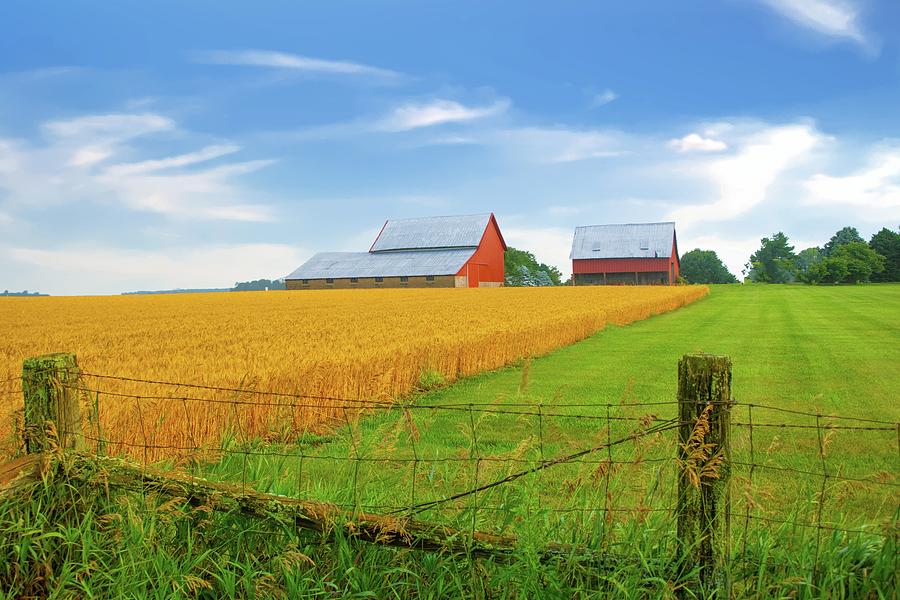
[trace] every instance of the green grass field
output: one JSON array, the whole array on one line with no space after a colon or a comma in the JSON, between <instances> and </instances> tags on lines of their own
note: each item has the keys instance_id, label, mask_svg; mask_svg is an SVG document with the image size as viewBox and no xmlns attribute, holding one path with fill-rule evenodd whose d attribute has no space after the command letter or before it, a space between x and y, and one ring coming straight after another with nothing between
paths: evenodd
<instances>
[{"instance_id":1,"label":"green grass field","mask_svg":"<svg viewBox=\"0 0 900 600\"><path fill-rule=\"evenodd\" d=\"M216 476L252 481L262 491L310 496L376 511L445 497L537 463L606 441L605 417L608 403L611 417L675 417L675 402L677 360L685 353L704 352L731 356L734 366L735 423L755 423L752 461L747 426L733 427L734 461L759 464L751 489L748 468L734 468L735 509L743 514L746 491L762 516L776 520L813 508L822 483L818 433L815 429L769 427L765 425L815 426L816 417L746 407L750 404L891 422L887 425L822 417L821 426L875 426L887 431L826 429L822 440L829 474L897 483L899 442L892 424L900 420L900 409L894 400L900 385L900 286L865 287L719 286L706 299L684 309L621 328L611 328L587 340L530 362L519 366L477 376L415 398L418 405L491 405L492 413L438 410L387 411L338 428L327 444L317 437L302 466L298 460L233 456L214 469ZM491 506L506 514L512 504L527 512L550 507L583 511L610 506L589 476L599 465L592 462L563 466L480 496L476 527L500 533L524 534L513 520L498 519ZM641 464L621 466L617 474L622 486L611 485L620 511L631 508L661 509L674 505L674 467L675 431L616 447L611 459L626 462L643 457ZM900 497L892 487L834 481L826 487L826 510L830 525L884 524L893 520ZM613 421L609 434L613 440L626 436L638 425L632 421ZM475 500L468 498L449 507L469 523ZM559 494L560 483L577 488L568 496ZM448 506L427 517L447 519ZM810 475L781 472L782 467L807 471ZM476 466L478 457L511 460L504 462L487 460ZM390 462L418 458L418 464ZM348 458L367 459L361 466Z\"/></svg>"},{"instance_id":2,"label":"green grass field","mask_svg":"<svg viewBox=\"0 0 900 600\"><path fill-rule=\"evenodd\" d=\"M382 411L337 424L330 435L308 435L293 447L240 443L236 433L222 462L199 467L204 475L276 493L326 500L354 509L383 512L445 497L571 452L628 436L645 420L674 418L677 362L684 353L701 352L730 355L734 364L733 461L760 465L753 472L737 463L731 475L735 594L741 597L892 597L896 592L900 454L900 402L900 285L840 287L714 286L709 297L685 308L622 328L612 327L580 343L515 366L428 391L410 399L418 408ZM594 597L670 597L681 583L672 573L679 560L674 548L675 431L667 431L627 443L422 512L418 518L521 538L520 558L508 566L446 555L380 549L341 539L325 544L315 537L229 515L203 523L188 511L157 511L162 499L133 498L110 503L99 491L99 508L78 501L49 511L47 495L65 499L72 490L36 492L29 508L1 506L0 583L7 583L9 598L38 588L37 575L76 595L138 595L149 584L155 596L214 597ZM571 560L539 565L536 553L550 540L603 549L623 561L617 568L600 574ZM781 425L815 426L817 417L775 411L751 404L822 414L823 431ZM830 425L876 427L878 431L826 428ZM837 418L833 415L887 422L881 424ZM817 524L864 533L817 529ZM51 579L38 571L49 560ZM422 409L436 404L460 410ZM752 451L747 422L754 422ZM830 475L823 490L822 465Z\"/></svg>"}]
</instances>

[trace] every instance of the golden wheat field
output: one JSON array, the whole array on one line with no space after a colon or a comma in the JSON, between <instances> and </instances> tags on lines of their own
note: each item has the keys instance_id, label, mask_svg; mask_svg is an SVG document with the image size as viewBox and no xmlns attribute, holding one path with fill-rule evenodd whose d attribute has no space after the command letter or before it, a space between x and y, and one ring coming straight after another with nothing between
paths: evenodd
<instances>
[{"instance_id":1,"label":"golden wheat field","mask_svg":"<svg viewBox=\"0 0 900 600\"><path fill-rule=\"evenodd\" d=\"M601 330L608 323L625 324L693 302L709 292L707 287L614 287L311 291L104 297L3 298L0 302L0 455L14 452L17 420L22 404L20 375L23 358L60 351L75 352L83 372L82 395L90 432L114 442L108 448L120 451L151 445L150 458L160 458L185 449L217 444L224 435L289 438L293 432L319 427L342 415L343 400L391 400L414 391L424 379L450 381L568 345ZM104 378L99 375L228 388L217 390Z\"/></svg>"}]
</instances>

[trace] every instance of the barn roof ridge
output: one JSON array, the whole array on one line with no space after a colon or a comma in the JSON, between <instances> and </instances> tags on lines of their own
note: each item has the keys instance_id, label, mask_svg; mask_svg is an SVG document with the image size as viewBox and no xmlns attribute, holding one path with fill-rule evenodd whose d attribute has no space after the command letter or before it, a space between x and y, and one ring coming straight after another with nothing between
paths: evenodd
<instances>
[{"instance_id":1,"label":"barn roof ridge","mask_svg":"<svg viewBox=\"0 0 900 600\"><path fill-rule=\"evenodd\" d=\"M387 220L370 248L372 253L397 250L413 250L431 248L460 248L477 247L480 243L485 231L493 218L493 213L481 213L469 215L457 215L438 217L421 217L402 219L391 219Z\"/></svg>"},{"instance_id":2,"label":"barn roof ridge","mask_svg":"<svg viewBox=\"0 0 900 600\"><path fill-rule=\"evenodd\" d=\"M493 214L492 212L483 212L479 213L456 214L444 215L437 215L418 217L389 218L385 221L411 221L415 220L438 219L472 217L487 217Z\"/></svg>"},{"instance_id":3,"label":"barn roof ridge","mask_svg":"<svg viewBox=\"0 0 900 600\"><path fill-rule=\"evenodd\" d=\"M664 222L615 224L580 226L575 228L570 255L571 260L625 258L667 258L672 256L676 238L675 221Z\"/></svg>"},{"instance_id":4,"label":"barn roof ridge","mask_svg":"<svg viewBox=\"0 0 900 600\"><path fill-rule=\"evenodd\" d=\"M618 227L629 226L652 225L675 225L675 221L658 221L656 222L625 223L620 223L600 224L576 226L575 229L582 229L596 227Z\"/></svg>"}]
</instances>

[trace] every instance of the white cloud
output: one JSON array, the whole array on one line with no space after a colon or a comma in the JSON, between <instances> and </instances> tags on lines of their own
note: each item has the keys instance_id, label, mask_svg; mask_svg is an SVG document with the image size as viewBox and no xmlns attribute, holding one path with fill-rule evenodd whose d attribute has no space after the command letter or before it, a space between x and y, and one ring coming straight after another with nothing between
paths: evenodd
<instances>
[{"instance_id":1,"label":"white cloud","mask_svg":"<svg viewBox=\"0 0 900 600\"><path fill-rule=\"evenodd\" d=\"M170 118L151 113L141 114L115 114L93 115L64 120L57 120L48 122L43 125L43 129L51 135L62 138L72 138L76 137L99 138L116 140L127 139L155 132L175 130L175 123Z\"/></svg>"},{"instance_id":2,"label":"white cloud","mask_svg":"<svg viewBox=\"0 0 900 600\"><path fill-rule=\"evenodd\" d=\"M223 145L214 145L205 147L198 151L160 159L148 160L135 163L113 165L107 170L107 174L116 175L128 175L144 173L166 169L187 166L215 159L239 151L241 147L233 144L225 144Z\"/></svg>"},{"instance_id":3,"label":"white cloud","mask_svg":"<svg viewBox=\"0 0 900 600\"><path fill-rule=\"evenodd\" d=\"M669 145L680 152L718 152L728 149L726 142L708 137L705 138L696 133L691 133L683 137L670 140Z\"/></svg>"},{"instance_id":4,"label":"white cloud","mask_svg":"<svg viewBox=\"0 0 900 600\"><path fill-rule=\"evenodd\" d=\"M194 62L205 64L262 67L269 68L294 70L308 72L330 74L364 76L384 78L398 78L402 75L395 71L344 60L325 60L289 53L273 51L253 49L249 50L218 50L199 52L194 55Z\"/></svg>"},{"instance_id":5,"label":"white cloud","mask_svg":"<svg viewBox=\"0 0 900 600\"><path fill-rule=\"evenodd\" d=\"M533 253L538 261L557 267L563 274L564 279L571 274L571 263L569 259L573 235L573 230L569 228L555 227L535 227L505 226L501 223L502 232L505 240L509 246L529 251Z\"/></svg>"},{"instance_id":6,"label":"white cloud","mask_svg":"<svg viewBox=\"0 0 900 600\"><path fill-rule=\"evenodd\" d=\"M376 126L375 130L396 132L451 123L472 121L498 115L506 111L511 103L506 99L501 99L488 106L476 107L469 107L452 100L438 99L423 103L409 103L395 108L390 115L380 121Z\"/></svg>"},{"instance_id":7,"label":"white cloud","mask_svg":"<svg viewBox=\"0 0 900 600\"><path fill-rule=\"evenodd\" d=\"M496 131L484 136L487 142L501 147L504 152L514 157L529 161L548 163L561 163L574 162L592 159L621 156L629 152L619 133L599 130L582 130L565 128L523 127Z\"/></svg>"},{"instance_id":8,"label":"white cloud","mask_svg":"<svg viewBox=\"0 0 900 600\"><path fill-rule=\"evenodd\" d=\"M839 176L817 173L806 180L805 185L808 195L804 203L815 206L832 205L865 210L856 211L860 218L871 220L900 220L900 148L878 150L869 157L867 166L849 175Z\"/></svg>"},{"instance_id":9,"label":"white cloud","mask_svg":"<svg viewBox=\"0 0 900 600\"><path fill-rule=\"evenodd\" d=\"M866 48L871 48L871 43L866 37L859 23L860 11L857 3L846 0L760 0L772 9L799 25L816 31L824 35L852 40Z\"/></svg>"},{"instance_id":10,"label":"white cloud","mask_svg":"<svg viewBox=\"0 0 900 600\"><path fill-rule=\"evenodd\" d=\"M688 170L708 181L713 187L717 199L711 203L687 205L676 210L669 216L684 226L706 221L721 221L733 219L746 213L764 201L772 184L788 169L809 158L812 151L824 140L824 136L810 125L799 124L780 126L766 126L740 140L735 154L725 158L707 159L691 164Z\"/></svg>"},{"instance_id":11,"label":"white cloud","mask_svg":"<svg viewBox=\"0 0 900 600\"><path fill-rule=\"evenodd\" d=\"M479 143L477 138L470 136L451 135L449 136L442 136L431 139L427 143L431 145L471 145Z\"/></svg>"},{"instance_id":12,"label":"white cloud","mask_svg":"<svg viewBox=\"0 0 900 600\"><path fill-rule=\"evenodd\" d=\"M617 93L611 90L607 89L602 92L595 95L592 99L591 107L595 108L611 103L619 97Z\"/></svg>"},{"instance_id":13,"label":"white cloud","mask_svg":"<svg viewBox=\"0 0 900 600\"><path fill-rule=\"evenodd\" d=\"M9 209L75 203L119 204L137 211L151 212L181 219L248 221L271 221L273 217L270 207L248 201L247 193L235 184L235 178L272 164L268 159L234 162L212 167L203 165L207 162L241 150L234 144L207 145L199 150L166 157L104 165L120 157L131 157L140 153L140 137L164 132L181 142L189 136L169 118L151 113L92 115L46 123L41 126L47 137L44 144L0 139L0 188Z\"/></svg>"},{"instance_id":14,"label":"white cloud","mask_svg":"<svg viewBox=\"0 0 900 600\"><path fill-rule=\"evenodd\" d=\"M88 146L77 149L70 159L67 164L70 166L82 167L89 166L102 162L112 155L112 150L108 148L93 146Z\"/></svg>"},{"instance_id":15,"label":"white cloud","mask_svg":"<svg viewBox=\"0 0 900 600\"><path fill-rule=\"evenodd\" d=\"M47 283L53 281L50 292L55 294L84 293L86 280L91 282L91 293L116 293L141 289L156 289L230 287L236 281L261 278L280 278L291 272L309 256L309 252L292 246L280 244L237 244L190 247L171 247L159 250L140 250L102 246L72 246L49 249L18 247L8 249L5 253L10 261L32 270L37 269L41 275L40 281L28 282L30 288L48 290Z\"/></svg>"}]
</instances>

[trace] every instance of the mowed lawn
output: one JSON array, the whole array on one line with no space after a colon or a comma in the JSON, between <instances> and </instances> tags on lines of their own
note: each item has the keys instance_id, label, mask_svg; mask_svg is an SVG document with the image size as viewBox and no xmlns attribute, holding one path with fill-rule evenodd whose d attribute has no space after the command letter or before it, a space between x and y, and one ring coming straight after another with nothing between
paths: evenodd
<instances>
[{"instance_id":1,"label":"mowed lawn","mask_svg":"<svg viewBox=\"0 0 900 600\"><path fill-rule=\"evenodd\" d=\"M733 458L740 463L756 463L751 482L749 467L735 464L733 474L734 506L741 528L748 500L757 517L814 523L822 499L822 520L834 526L884 525L897 517L900 464L896 424L900 419L900 285L832 287L780 286L714 286L708 297L682 309L624 327L610 327L588 339L520 365L473 377L414 398L417 405L483 405L524 414L437 410L383 411L347 423L326 439L315 437L305 459L231 456L213 470L219 475L251 481L260 489L316 497L376 511L441 498L567 453L626 436L640 424L615 417L674 419L676 406L655 403L675 401L677 362L684 353L704 352L731 356L734 370ZM443 505L422 515L436 520L454 512L481 529L520 533L510 515L557 509L547 521L549 536L558 537L560 519L570 531L584 522L559 516L570 510L580 518L605 518L591 509L614 508L626 520L649 508L663 512L675 503L675 431L668 431L586 457L589 462L553 467L536 475ZM788 428L779 425L815 426L816 417L746 407L749 403L823 414L819 425L875 427L884 431ZM824 447L825 495L821 497L823 462L818 448ZM877 420L886 424L835 418L830 415ZM609 458L615 463L610 472L598 462ZM747 422L754 422L752 454ZM751 520L751 526L768 527L772 522ZM606 410L615 419L606 430ZM843 481L842 476L868 481Z\"/></svg>"}]
</instances>

